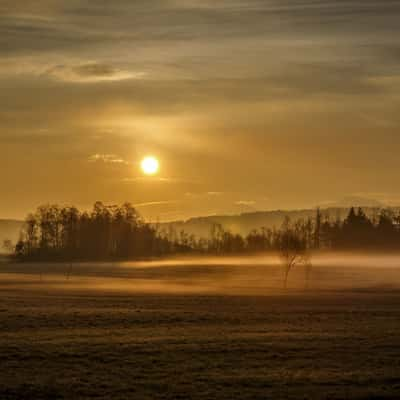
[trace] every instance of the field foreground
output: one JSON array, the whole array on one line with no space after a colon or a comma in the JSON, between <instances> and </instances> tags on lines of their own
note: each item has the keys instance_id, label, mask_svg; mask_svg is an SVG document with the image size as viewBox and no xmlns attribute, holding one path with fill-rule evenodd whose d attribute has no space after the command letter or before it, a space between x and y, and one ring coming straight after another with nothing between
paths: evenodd
<instances>
[{"instance_id":1,"label":"field foreground","mask_svg":"<svg viewBox=\"0 0 400 400\"><path fill-rule=\"evenodd\" d=\"M246 259L197 261L191 260L147 263L58 265L38 264L28 265L0 263L0 399L238 399L290 398L297 399L371 399L400 398L400 258L352 258L317 259L307 289L302 269L292 272L288 291L281 290L281 270L273 259Z\"/></svg>"}]
</instances>

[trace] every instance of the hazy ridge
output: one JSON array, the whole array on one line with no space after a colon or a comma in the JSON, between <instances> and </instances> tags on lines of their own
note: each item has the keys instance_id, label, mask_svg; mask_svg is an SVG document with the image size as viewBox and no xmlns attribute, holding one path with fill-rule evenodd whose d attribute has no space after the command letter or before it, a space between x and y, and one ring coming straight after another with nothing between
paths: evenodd
<instances>
[{"instance_id":1,"label":"hazy ridge","mask_svg":"<svg viewBox=\"0 0 400 400\"><path fill-rule=\"evenodd\" d=\"M259 211L257 212L243 213L236 215L221 215L201 217L196 217L183 221L174 221L160 224L161 229L167 230L171 227L177 231L184 231L199 237L208 237L211 229L214 224L220 224L226 230L243 235L247 235L251 231L256 229L280 227L286 215L292 220L311 218L315 217L316 209L287 210ZM348 214L350 207L330 207L321 209L323 218L329 217L331 219L344 219ZM380 207L362 207L365 212L368 216L374 215Z\"/></svg>"}]
</instances>

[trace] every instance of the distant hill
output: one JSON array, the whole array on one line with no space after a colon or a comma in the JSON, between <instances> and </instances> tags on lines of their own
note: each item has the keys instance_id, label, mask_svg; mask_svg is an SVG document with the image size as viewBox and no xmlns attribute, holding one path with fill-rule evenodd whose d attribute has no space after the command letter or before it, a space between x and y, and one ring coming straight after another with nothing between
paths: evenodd
<instances>
[{"instance_id":1,"label":"distant hill","mask_svg":"<svg viewBox=\"0 0 400 400\"><path fill-rule=\"evenodd\" d=\"M0 219L0 253L4 251L3 246L3 244L4 240L9 239L15 244L19 237L19 234L23 224L23 221L16 220Z\"/></svg>"},{"instance_id":2,"label":"distant hill","mask_svg":"<svg viewBox=\"0 0 400 400\"><path fill-rule=\"evenodd\" d=\"M320 203L321 208L349 208L353 206L360 206L364 209L365 208L383 208L387 207L387 205L378 200L370 198L363 197L357 196L347 196L338 201L332 202L327 202L322 205Z\"/></svg>"},{"instance_id":3,"label":"distant hill","mask_svg":"<svg viewBox=\"0 0 400 400\"><path fill-rule=\"evenodd\" d=\"M168 231L170 226L177 232L184 231L197 237L209 237L211 229L214 224L220 224L226 230L243 235L246 235L254 229L280 227L286 216L293 220L310 218L314 218L316 213L316 209L306 209L302 210L283 210L243 213L238 215L220 216L211 216L191 218L185 221L177 221L166 223L161 223L160 228ZM328 216L332 219L344 219L347 215L350 207L331 207L321 209L322 216ZM368 216L377 211L377 207L362 207Z\"/></svg>"}]
</instances>

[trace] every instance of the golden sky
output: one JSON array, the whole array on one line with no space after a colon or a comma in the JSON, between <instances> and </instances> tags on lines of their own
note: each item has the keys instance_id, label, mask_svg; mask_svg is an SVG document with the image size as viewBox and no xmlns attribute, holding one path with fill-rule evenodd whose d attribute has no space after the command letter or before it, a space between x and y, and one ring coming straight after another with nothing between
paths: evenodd
<instances>
[{"instance_id":1,"label":"golden sky","mask_svg":"<svg viewBox=\"0 0 400 400\"><path fill-rule=\"evenodd\" d=\"M396 0L218 0L96 0L1 0L0 6L0 178L2 185L0 200L0 217L21 217L41 203L54 202L88 207L96 200L112 203L131 201L145 217L163 220L185 218L189 216L281 208L301 208L330 203L352 195L374 198L387 204L399 204L398 173L400 166L400 2ZM160 173L151 177L143 176L139 166L142 158L150 153L160 161Z\"/></svg>"}]
</instances>

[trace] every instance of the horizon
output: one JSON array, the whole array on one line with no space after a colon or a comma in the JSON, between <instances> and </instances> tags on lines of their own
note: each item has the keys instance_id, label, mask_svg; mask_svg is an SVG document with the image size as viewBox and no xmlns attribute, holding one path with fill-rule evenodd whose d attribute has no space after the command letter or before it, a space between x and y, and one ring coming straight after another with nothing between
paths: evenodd
<instances>
[{"instance_id":1,"label":"horizon","mask_svg":"<svg viewBox=\"0 0 400 400\"><path fill-rule=\"evenodd\" d=\"M281 208L253 210L233 213L229 213L194 215L188 216L187 218L166 220L161 220L157 218L153 220L147 218L138 211L140 216L147 222L152 224L157 223L165 224L177 222L187 222L191 220L212 218L215 217L239 217L248 215L268 213L286 213L307 212L321 210L319 211L340 210L347 210L351 208L357 209L360 208L364 210L380 210L391 209L393 210L400 209L400 204L387 205L383 204L377 205L366 205L354 203L355 204L342 204L339 203L335 204L330 204L326 206L322 205L318 205L306 208L293 208L287 209ZM35 212L36 208L26 213L23 217L19 218L0 217L0 221L10 221L23 222L28 214L32 212ZM80 212L89 212L93 210L93 205L86 208L78 208ZM57 204L62 207L75 207L75 205L64 203L66 204ZM103 204L107 207L111 207L115 204ZM37 206L52 204L48 202ZM133 204L132 205L137 211L138 207Z\"/></svg>"}]
</instances>

